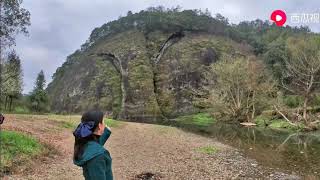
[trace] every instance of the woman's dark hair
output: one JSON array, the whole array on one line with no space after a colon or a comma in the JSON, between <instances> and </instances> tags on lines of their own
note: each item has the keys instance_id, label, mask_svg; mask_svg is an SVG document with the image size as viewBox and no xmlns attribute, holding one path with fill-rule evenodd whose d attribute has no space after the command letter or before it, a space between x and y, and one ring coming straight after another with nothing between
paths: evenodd
<instances>
[{"instance_id":1,"label":"woman's dark hair","mask_svg":"<svg viewBox=\"0 0 320 180\"><path fill-rule=\"evenodd\" d=\"M92 134L87 137L83 138L80 138L75 136L74 153L73 159L75 160L79 160L83 154L85 146L89 141L97 141L99 137L97 135L93 134ZM88 111L82 115L81 122L82 123L93 121L94 123L94 127L93 125L92 131L96 131L94 130L98 127L99 123L102 123L104 114L100 111Z\"/></svg>"}]
</instances>

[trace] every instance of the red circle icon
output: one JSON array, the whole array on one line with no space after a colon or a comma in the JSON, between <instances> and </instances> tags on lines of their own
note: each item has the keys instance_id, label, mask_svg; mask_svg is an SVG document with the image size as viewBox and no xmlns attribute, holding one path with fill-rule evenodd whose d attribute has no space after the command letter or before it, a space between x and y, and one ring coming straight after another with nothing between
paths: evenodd
<instances>
[{"instance_id":1,"label":"red circle icon","mask_svg":"<svg viewBox=\"0 0 320 180\"><path fill-rule=\"evenodd\" d=\"M287 19L286 13L284 11L280 10L276 10L272 12L270 19L275 22L277 26L283 26L285 23Z\"/></svg>"}]
</instances>

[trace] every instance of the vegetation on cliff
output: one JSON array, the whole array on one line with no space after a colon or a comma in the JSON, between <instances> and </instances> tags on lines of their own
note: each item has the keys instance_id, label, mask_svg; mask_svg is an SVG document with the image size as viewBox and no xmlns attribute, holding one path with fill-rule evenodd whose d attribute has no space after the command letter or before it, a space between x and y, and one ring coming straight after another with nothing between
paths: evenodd
<instances>
[{"instance_id":1,"label":"vegetation on cliff","mask_svg":"<svg viewBox=\"0 0 320 180\"><path fill-rule=\"evenodd\" d=\"M307 71L293 75L289 68L297 66L302 54L308 54L307 61L312 60L313 64L308 65L306 71L313 67L318 67L319 35L310 32L308 27L278 27L268 21L257 20L249 22L242 22L236 25L228 23L228 19L219 14L212 16L208 11L194 10L180 10L180 8L165 9L164 7L156 7L141 11L137 13L128 12L127 16L105 24L98 28L94 29L86 43L82 45L80 50L69 56L63 66L57 69L52 81L47 88L51 101L51 108L56 112L80 112L86 109L97 108L112 112L114 118L130 120L149 121L175 118L182 115L195 114L201 112L208 112L229 119L244 121L253 121L265 111L272 110L274 116L279 116L292 124L299 123L304 120L305 125L317 120L317 114L307 110L319 104L308 100L317 97L318 91L316 87L319 70L313 68L313 86L308 93L300 91L298 86L294 86L293 76L299 76L302 80ZM291 96L308 103L306 105L294 104L301 108L295 114L302 114L303 118L295 119L289 110L293 103L287 101ZM313 45L307 46L303 45L312 41ZM286 89L284 85L290 86L291 92Z\"/></svg>"}]
</instances>

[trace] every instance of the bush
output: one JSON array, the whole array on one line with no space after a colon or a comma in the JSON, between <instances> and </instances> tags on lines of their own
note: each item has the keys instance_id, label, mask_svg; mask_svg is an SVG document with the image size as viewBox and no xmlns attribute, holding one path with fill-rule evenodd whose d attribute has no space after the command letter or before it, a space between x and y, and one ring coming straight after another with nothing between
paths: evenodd
<instances>
[{"instance_id":1,"label":"bush","mask_svg":"<svg viewBox=\"0 0 320 180\"><path fill-rule=\"evenodd\" d=\"M25 107L18 106L14 108L14 113L21 114L29 114L30 112L30 110L29 109Z\"/></svg>"},{"instance_id":2,"label":"bush","mask_svg":"<svg viewBox=\"0 0 320 180\"><path fill-rule=\"evenodd\" d=\"M222 114L226 118L233 120L237 120L241 122L252 119L257 115L261 114L261 112L269 108L274 100L275 100L274 95L276 91L275 85L263 63L256 59L256 57L247 57L249 58L225 56L218 62L212 65L212 71L216 79L214 86L210 92L208 100L212 103L212 109Z\"/></svg>"},{"instance_id":3,"label":"bush","mask_svg":"<svg viewBox=\"0 0 320 180\"><path fill-rule=\"evenodd\" d=\"M312 100L312 104L315 106L320 106L320 95L316 95Z\"/></svg>"},{"instance_id":4,"label":"bush","mask_svg":"<svg viewBox=\"0 0 320 180\"><path fill-rule=\"evenodd\" d=\"M303 102L303 98L301 96L293 95L287 95L289 96L285 96L283 100L285 105L286 105L291 108L296 108L300 106Z\"/></svg>"}]
</instances>

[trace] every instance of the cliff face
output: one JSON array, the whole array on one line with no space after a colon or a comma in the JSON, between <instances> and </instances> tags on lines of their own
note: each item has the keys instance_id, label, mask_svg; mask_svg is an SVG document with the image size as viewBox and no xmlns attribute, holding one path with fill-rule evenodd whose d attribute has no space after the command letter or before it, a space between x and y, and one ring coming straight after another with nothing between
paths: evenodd
<instances>
[{"instance_id":1,"label":"cliff face","mask_svg":"<svg viewBox=\"0 0 320 180\"><path fill-rule=\"evenodd\" d=\"M251 54L249 50L227 38L219 37L205 33L182 32L166 33L156 31L146 34L136 30L129 30L113 36L102 37L87 48L76 52L67 58L66 63L55 73L54 78L47 88L51 101L52 110L58 112L82 112L89 109L96 108L105 111L113 112L113 116L122 119L137 121L154 121L158 119L171 118L186 114L194 113L206 107L202 100L207 96L207 89L214 85L210 71L210 65L218 60L223 54L231 54L246 55Z\"/></svg>"}]
</instances>

